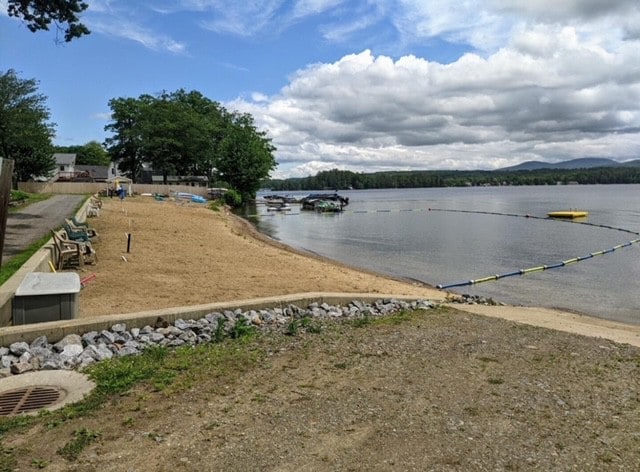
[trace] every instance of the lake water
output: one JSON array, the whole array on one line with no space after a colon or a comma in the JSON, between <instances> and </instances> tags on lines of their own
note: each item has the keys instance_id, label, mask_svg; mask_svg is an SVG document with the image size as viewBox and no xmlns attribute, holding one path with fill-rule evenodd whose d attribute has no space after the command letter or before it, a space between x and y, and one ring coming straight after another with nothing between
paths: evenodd
<instances>
[{"instance_id":1,"label":"lake water","mask_svg":"<svg viewBox=\"0 0 640 472\"><path fill-rule=\"evenodd\" d=\"M291 246L320 254L345 263L391 275L418 280L434 286L447 285L559 262L593 253L640 238L637 234L596 226L603 225L640 233L640 185L567 186L395 189L339 192L351 200L344 213L324 214L301 210L294 204L291 212L268 212L263 205L256 205L251 218L259 230ZM637 283L640 270L640 244L635 243L630 246L559 268L449 289L454 292L486 296L509 304L554 307L640 325L640 290ZM545 218L548 211L576 208L590 211L585 224Z\"/></svg>"}]
</instances>

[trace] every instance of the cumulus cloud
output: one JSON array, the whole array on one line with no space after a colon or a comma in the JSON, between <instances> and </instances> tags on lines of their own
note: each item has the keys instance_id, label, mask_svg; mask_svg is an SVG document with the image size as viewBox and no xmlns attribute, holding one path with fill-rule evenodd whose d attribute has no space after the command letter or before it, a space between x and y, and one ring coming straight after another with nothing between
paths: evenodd
<instances>
[{"instance_id":1,"label":"cumulus cloud","mask_svg":"<svg viewBox=\"0 0 640 472\"><path fill-rule=\"evenodd\" d=\"M232 106L251 112L270 133L278 150L279 159L293 174L315 169L347 166L355 170L395 169L491 168L531 159L555 160L594 155L629 159L637 157L640 146L640 59L638 44L630 46L621 43L610 49L583 39L574 27L549 24L517 30L506 45L487 57L469 53L448 65L413 56L405 56L395 60L385 56L376 56L369 50L345 56L335 62L312 65L293 74L289 84L267 102L236 101Z\"/></svg>"}]
</instances>

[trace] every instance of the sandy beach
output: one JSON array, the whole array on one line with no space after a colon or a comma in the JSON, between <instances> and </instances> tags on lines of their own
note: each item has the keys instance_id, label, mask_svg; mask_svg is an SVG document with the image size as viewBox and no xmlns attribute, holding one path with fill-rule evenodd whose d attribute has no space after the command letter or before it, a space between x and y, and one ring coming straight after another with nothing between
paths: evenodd
<instances>
[{"instance_id":1,"label":"sandy beach","mask_svg":"<svg viewBox=\"0 0 640 472\"><path fill-rule=\"evenodd\" d=\"M96 276L80 291L80 316L85 317L136 312L154 309L312 292L378 293L412 296L434 300L445 300L447 293L413 281L393 279L375 273L357 269L311 254L296 250L260 234L248 223L225 210L213 211L201 204L173 200L157 201L148 196L134 196L124 200L104 198L100 216L88 220L101 236L94 244L99 258L97 264L85 266L80 278ZM531 307L455 305L460 310L583 335L607 338L619 342L640 346L640 326L632 326L555 310ZM128 235L131 235L128 253Z\"/></svg>"},{"instance_id":2,"label":"sandy beach","mask_svg":"<svg viewBox=\"0 0 640 472\"><path fill-rule=\"evenodd\" d=\"M301 253L260 235L251 225L223 209L215 213L204 205L183 201L157 201L150 197L136 196L123 200L105 198L99 217L88 219L100 236L94 244L98 257L98 264L85 266L80 277L96 276L82 291L80 299L81 317L133 312L171 307L309 292L379 293L414 296L418 298L443 299L446 294L422 284L388 278L353 268L309 254ZM130 249L127 253L127 234L131 235Z\"/></svg>"}]
</instances>

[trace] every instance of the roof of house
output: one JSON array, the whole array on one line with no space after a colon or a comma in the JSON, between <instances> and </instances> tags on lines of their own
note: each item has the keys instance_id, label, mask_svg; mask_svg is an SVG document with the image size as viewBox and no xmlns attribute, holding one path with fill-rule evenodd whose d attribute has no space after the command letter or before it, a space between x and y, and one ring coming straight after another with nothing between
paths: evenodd
<instances>
[{"instance_id":1,"label":"roof of house","mask_svg":"<svg viewBox=\"0 0 640 472\"><path fill-rule=\"evenodd\" d=\"M90 176L94 179L102 180L106 180L108 176L108 166L92 165L75 165L75 172L84 172L84 171L88 172Z\"/></svg>"},{"instance_id":2,"label":"roof of house","mask_svg":"<svg viewBox=\"0 0 640 472\"><path fill-rule=\"evenodd\" d=\"M53 157L57 165L75 165L76 159L76 154L74 153L55 153L54 152Z\"/></svg>"}]
</instances>

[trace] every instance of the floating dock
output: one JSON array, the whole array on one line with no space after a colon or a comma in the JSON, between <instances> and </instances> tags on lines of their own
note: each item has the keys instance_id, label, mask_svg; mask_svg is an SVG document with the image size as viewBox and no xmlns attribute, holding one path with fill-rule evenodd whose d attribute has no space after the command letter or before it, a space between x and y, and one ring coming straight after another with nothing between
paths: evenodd
<instances>
[{"instance_id":1,"label":"floating dock","mask_svg":"<svg viewBox=\"0 0 640 472\"><path fill-rule=\"evenodd\" d=\"M588 213L587 211L573 210L566 210L564 211L558 211L550 212L546 215L551 218L560 218L571 219L587 217Z\"/></svg>"}]
</instances>

